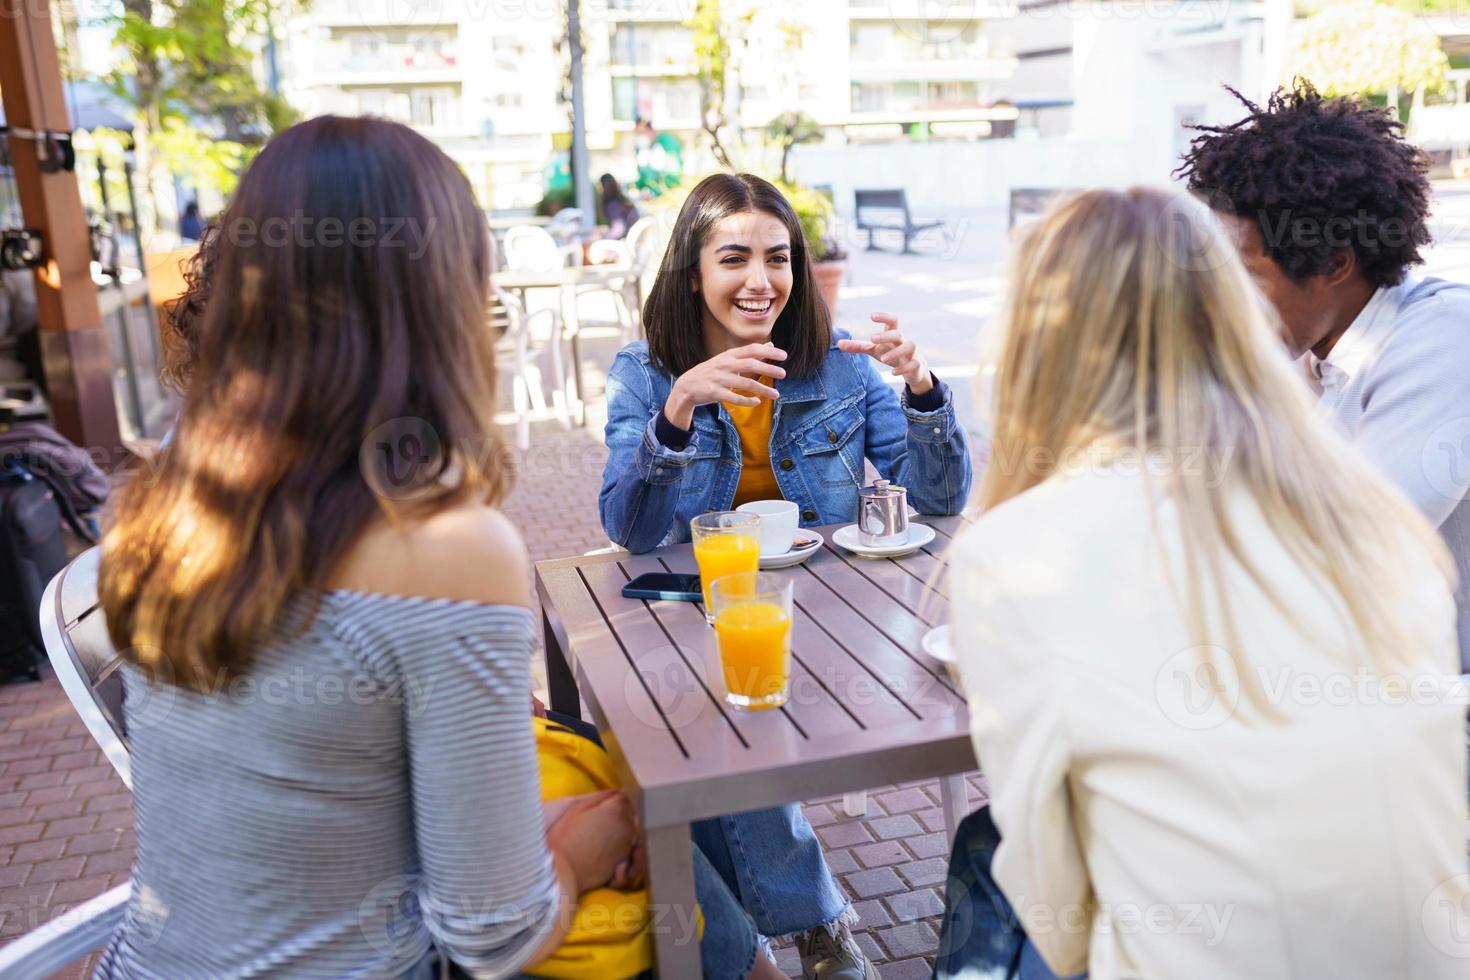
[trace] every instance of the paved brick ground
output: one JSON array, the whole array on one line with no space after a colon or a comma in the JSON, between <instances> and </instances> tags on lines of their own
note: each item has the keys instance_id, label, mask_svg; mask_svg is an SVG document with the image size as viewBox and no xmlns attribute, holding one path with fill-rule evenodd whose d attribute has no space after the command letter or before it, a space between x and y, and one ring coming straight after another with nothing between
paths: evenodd
<instances>
[{"instance_id":1,"label":"paved brick ground","mask_svg":"<svg viewBox=\"0 0 1470 980\"><path fill-rule=\"evenodd\" d=\"M130 796L82 726L53 677L40 682L0 686L0 944L37 927L76 904L127 880L134 847ZM844 817L840 800L814 800L806 809L827 850L829 862L863 917L859 940L889 980L928 976L934 948L947 849L944 844L937 783L878 788L870 793L865 818ZM537 423L531 449L520 457L518 482L505 508L519 523L533 560L579 554L608 545L599 525L596 502L606 451L588 430L563 431L553 423ZM800 976L794 948L778 949L778 961L790 975ZM61 975L83 977L85 965ZM973 798L982 798L976 781Z\"/></svg>"}]
</instances>

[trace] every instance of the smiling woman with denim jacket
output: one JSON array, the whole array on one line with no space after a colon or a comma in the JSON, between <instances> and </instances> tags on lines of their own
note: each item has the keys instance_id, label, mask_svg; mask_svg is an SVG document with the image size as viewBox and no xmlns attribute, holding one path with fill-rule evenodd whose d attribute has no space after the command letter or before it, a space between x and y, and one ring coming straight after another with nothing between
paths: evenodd
<instances>
[{"instance_id":1,"label":"smiling woman with denim jacket","mask_svg":"<svg viewBox=\"0 0 1470 980\"><path fill-rule=\"evenodd\" d=\"M873 315L885 328L864 342L833 334L829 312L814 288L809 258L794 211L774 185L751 175L718 174L700 182L683 206L644 312L648 341L631 344L618 354L609 377L606 439L610 452L599 503L604 529L613 540L636 553L689 539L690 518L751 500L780 497L798 503L805 526L854 520L866 458L884 477L908 487L912 504L925 513L956 513L966 498L972 477L965 437L956 421L949 391L935 379L890 315ZM798 804L699 821L692 830L697 843L765 936L794 932L806 979L876 980L877 974L847 930L853 914L827 867L819 843ZM885 383L875 366L880 362L907 383L902 399Z\"/></svg>"},{"instance_id":2,"label":"smiling woman with denim jacket","mask_svg":"<svg viewBox=\"0 0 1470 980\"><path fill-rule=\"evenodd\" d=\"M719 174L700 182L683 207L646 307L647 342L631 343L617 355L608 380L607 462L600 499L601 520L610 539L636 553L689 539L689 519L710 510L725 510L746 500L778 497L798 503L804 527L854 521L866 458L882 477L907 488L911 505L924 514L956 514L967 498L972 475L965 433L956 420L950 390L933 376L892 315L872 315L885 328L863 342L831 329L829 313L812 284L809 258L793 211L775 187L756 176ZM886 383L877 368L880 363L906 382L901 397Z\"/></svg>"}]
</instances>

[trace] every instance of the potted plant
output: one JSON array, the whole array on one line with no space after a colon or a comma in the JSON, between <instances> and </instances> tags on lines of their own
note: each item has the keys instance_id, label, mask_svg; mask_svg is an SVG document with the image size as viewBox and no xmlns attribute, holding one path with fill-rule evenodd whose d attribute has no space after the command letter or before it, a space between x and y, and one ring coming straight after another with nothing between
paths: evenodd
<instances>
[{"instance_id":1,"label":"potted plant","mask_svg":"<svg viewBox=\"0 0 1470 980\"><path fill-rule=\"evenodd\" d=\"M834 234L835 209L831 200L824 194L811 188L796 184L782 184L781 189L795 210L812 262L816 288L835 319L839 289L847 269L847 255Z\"/></svg>"}]
</instances>

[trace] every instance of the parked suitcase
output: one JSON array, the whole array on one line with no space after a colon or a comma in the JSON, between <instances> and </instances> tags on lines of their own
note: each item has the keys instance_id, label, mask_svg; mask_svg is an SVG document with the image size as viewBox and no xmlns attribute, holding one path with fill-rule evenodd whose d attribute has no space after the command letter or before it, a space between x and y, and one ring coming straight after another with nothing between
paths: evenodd
<instances>
[{"instance_id":1,"label":"parked suitcase","mask_svg":"<svg viewBox=\"0 0 1470 980\"><path fill-rule=\"evenodd\" d=\"M11 465L0 470L0 682L23 676L40 680L40 665L45 659L39 616L42 594L47 584L69 559L62 529L63 521L88 544L96 539L56 488L20 465Z\"/></svg>"}]
</instances>

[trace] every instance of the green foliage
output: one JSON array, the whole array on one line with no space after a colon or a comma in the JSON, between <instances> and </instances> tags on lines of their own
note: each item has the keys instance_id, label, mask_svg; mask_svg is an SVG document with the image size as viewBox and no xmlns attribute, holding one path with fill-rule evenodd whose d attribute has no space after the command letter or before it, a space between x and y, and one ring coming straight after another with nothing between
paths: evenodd
<instances>
[{"instance_id":1,"label":"green foliage","mask_svg":"<svg viewBox=\"0 0 1470 980\"><path fill-rule=\"evenodd\" d=\"M291 124L296 116L284 100L265 91L255 76L256 41L266 34L271 24L284 22L290 0L123 0L120 12L108 19L114 31L113 44L123 54L119 68L104 78L113 90L137 109L138 124L151 145L151 161L199 185L229 193L255 149L274 132Z\"/></svg>"},{"instance_id":2,"label":"green foliage","mask_svg":"<svg viewBox=\"0 0 1470 980\"><path fill-rule=\"evenodd\" d=\"M1437 91L1445 85L1448 62L1438 40L1416 16L1380 3L1358 1L1331 5L1305 22L1295 44L1292 59L1292 73L1308 78L1324 95L1376 95L1393 89Z\"/></svg>"},{"instance_id":3,"label":"green foliage","mask_svg":"<svg viewBox=\"0 0 1470 980\"><path fill-rule=\"evenodd\" d=\"M773 181L790 203L796 214L806 246L813 261L834 261L846 258L846 254L837 242L834 235L835 205L826 195L803 185ZM705 175L686 177L681 183L654 201L651 206L660 228L672 228L679 211L693 189Z\"/></svg>"},{"instance_id":4,"label":"green foliage","mask_svg":"<svg viewBox=\"0 0 1470 980\"><path fill-rule=\"evenodd\" d=\"M245 166L259 150L259 146L248 146L234 141L211 138L196 127L171 117L164 121L162 130L153 134L154 146L160 162L168 172L178 175L194 186L213 187L226 196L232 193Z\"/></svg>"},{"instance_id":5,"label":"green foliage","mask_svg":"<svg viewBox=\"0 0 1470 980\"><path fill-rule=\"evenodd\" d=\"M846 258L845 254L835 240L833 225L835 218L835 208L833 202L825 195L809 187L782 181L777 185L792 206L802 230L808 251L813 261L834 261Z\"/></svg>"},{"instance_id":6,"label":"green foliage","mask_svg":"<svg viewBox=\"0 0 1470 980\"><path fill-rule=\"evenodd\" d=\"M1413 14L1426 15L1448 14L1461 13L1464 8L1464 0L1382 0L1386 4L1406 11ZM1299 14L1310 16L1330 7L1339 5L1339 0L1297 0L1296 6Z\"/></svg>"},{"instance_id":7,"label":"green foliage","mask_svg":"<svg viewBox=\"0 0 1470 980\"><path fill-rule=\"evenodd\" d=\"M701 125L710 138L713 152L721 164L732 169L733 164L721 137L721 130L726 124L725 110L726 88L731 55L731 47L728 39L721 0L696 0L695 10L685 26L691 29L695 60L696 74L700 92Z\"/></svg>"},{"instance_id":8,"label":"green foliage","mask_svg":"<svg viewBox=\"0 0 1470 980\"><path fill-rule=\"evenodd\" d=\"M780 180L782 184L789 184L788 167L789 155L794 146L821 140L823 133L822 128L814 119L798 111L788 110L773 118L764 129L767 139L781 147Z\"/></svg>"}]
</instances>

